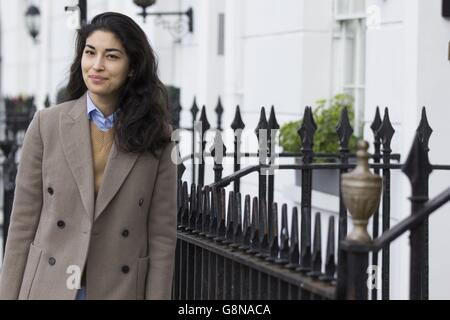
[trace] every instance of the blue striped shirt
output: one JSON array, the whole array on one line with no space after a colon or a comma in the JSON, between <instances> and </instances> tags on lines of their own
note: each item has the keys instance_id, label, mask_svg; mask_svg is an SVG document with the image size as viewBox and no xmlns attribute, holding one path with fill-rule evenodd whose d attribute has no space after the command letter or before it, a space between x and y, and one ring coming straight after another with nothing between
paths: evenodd
<instances>
[{"instance_id":1,"label":"blue striped shirt","mask_svg":"<svg viewBox=\"0 0 450 320\"><path fill-rule=\"evenodd\" d=\"M97 108L90 97L88 92L87 97L87 115L88 119L93 121L99 130L105 132L112 128L115 120L116 112L107 117L105 117L101 111Z\"/></svg>"}]
</instances>

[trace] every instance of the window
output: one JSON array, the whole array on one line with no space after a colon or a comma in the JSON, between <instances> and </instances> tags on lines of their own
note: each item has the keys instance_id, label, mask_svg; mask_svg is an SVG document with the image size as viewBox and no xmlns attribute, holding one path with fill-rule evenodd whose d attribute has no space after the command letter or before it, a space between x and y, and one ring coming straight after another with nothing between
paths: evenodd
<instances>
[{"instance_id":1,"label":"window","mask_svg":"<svg viewBox=\"0 0 450 320\"><path fill-rule=\"evenodd\" d=\"M355 134L362 136L363 132L364 111L365 77L365 45L366 15L365 0L335 0L334 7L336 27L334 32L333 43L333 67L334 79L333 90L335 93L344 92L349 94L354 97L355 120L354 125Z\"/></svg>"}]
</instances>

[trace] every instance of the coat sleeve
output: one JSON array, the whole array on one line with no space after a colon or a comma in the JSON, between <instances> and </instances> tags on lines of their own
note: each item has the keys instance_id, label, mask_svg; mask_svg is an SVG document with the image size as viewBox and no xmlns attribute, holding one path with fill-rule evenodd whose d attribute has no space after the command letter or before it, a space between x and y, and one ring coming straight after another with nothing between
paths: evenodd
<instances>
[{"instance_id":1,"label":"coat sleeve","mask_svg":"<svg viewBox=\"0 0 450 320\"><path fill-rule=\"evenodd\" d=\"M176 202L177 174L176 165L171 156L174 145L172 141L166 146L161 155L158 171L153 191L148 220L148 229L149 269L146 281L146 291L145 295L146 299L171 299L173 273L174 271L174 261L177 238L176 236L177 220Z\"/></svg>"},{"instance_id":2,"label":"coat sleeve","mask_svg":"<svg viewBox=\"0 0 450 320\"><path fill-rule=\"evenodd\" d=\"M18 299L27 260L30 244L33 242L40 216L42 207L42 173L43 143L41 138L40 129L39 110L35 114L28 128L24 138L16 180L16 184L13 204L3 265L1 270L0 287L0 299Z\"/></svg>"}]
</instances>

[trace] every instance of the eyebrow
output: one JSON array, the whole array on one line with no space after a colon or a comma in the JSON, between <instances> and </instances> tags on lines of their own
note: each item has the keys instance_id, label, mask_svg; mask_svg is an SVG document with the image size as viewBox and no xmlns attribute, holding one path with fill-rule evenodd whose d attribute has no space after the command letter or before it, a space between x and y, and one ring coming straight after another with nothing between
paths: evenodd
<instances>
[{"instance_id":1,"label":"eyebrow","mask_svg":"<svg viewBox=\"0 0 450 320\"><path fill-rule=\"evenodd\" d=\"M104 50L107 52L112 52L116 51L122 54L124 53L120 50L115 48L109 48ZM95 50L97 49L93 46L88 44L86 44L86 47L88 47L94 50Z\"/></svg>"}]
</instances>

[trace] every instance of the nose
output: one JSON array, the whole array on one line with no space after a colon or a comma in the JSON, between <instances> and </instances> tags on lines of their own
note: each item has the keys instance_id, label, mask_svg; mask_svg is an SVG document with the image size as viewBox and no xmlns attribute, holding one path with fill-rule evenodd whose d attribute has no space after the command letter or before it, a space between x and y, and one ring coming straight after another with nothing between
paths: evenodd
<instances>
[{"instance_id":1,"label":"nose","mask_svg":"<svg viewBox=\"0 0 450 320\"><path fill-rule=\"evenodd\" d=\"M93 66L94 70L99 71L104 69L103 58L99 56L96 60Z\"/></svg>"}]
</instances>

